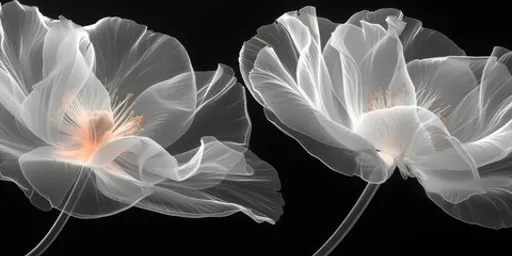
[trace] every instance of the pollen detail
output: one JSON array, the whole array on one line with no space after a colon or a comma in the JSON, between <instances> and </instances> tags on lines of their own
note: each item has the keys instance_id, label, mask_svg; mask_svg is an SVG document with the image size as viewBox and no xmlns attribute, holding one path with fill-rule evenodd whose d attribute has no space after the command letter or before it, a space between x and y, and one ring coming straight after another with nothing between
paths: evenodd
<instances>
[{"instance_id":1,"label":"pollen detail","mask_svg":"<svg viewBox=\"0 0 512 256\"><path fill-rule=\"evenodd\" d=\"M385 90L384 92L378 89L373 89L375 90L370 91L368 96L367 103L364 110L365 113L374 111L378 109L389 108L393 106L392 97L391 93L389 89Z\"/></svg>"},{"instance_id":2,"label":"pollen detail","mask_svg":"<svg viewBox=\"0 0 512 256\"><path fill-rule=\"evenodd\" d=\"M84 110L77 112L71 117L73 126L70 136L73 141L73 150L61 150L61 156L80 162L87 162L91 157L102 145L107 143L111 140L120 137L133 135L142 129L143 123L143 116L136 115L131 108L133 104L127 104L132 96L130 93L123 101L113 103L112 111L92 111ZM114 101L118 99L116 97Z\"/></svg>"}]
</instances>

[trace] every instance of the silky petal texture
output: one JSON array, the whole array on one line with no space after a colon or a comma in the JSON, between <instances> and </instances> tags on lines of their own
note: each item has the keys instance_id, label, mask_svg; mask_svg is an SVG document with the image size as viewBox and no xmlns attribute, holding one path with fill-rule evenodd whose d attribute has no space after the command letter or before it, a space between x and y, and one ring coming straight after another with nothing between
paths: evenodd
<instances>
[{"instance_id":1,"label":"silky petal texture","mask_svg":"<svg viewBox=\"0 0 512 256\"><path fill-rule=\"evenodd\" d=\"M0 70L10 75L14 81L13 81L17 87L14 96L19 93L25 96L32 90L32 86L42 79L42 62L43 42L48 31L51 21L40 13L37 7L31 7L22 5L16 1L12 1L0 7Z\"/></svg>"},{"instance_id":2,"label":"silky petal texture","mask_svg":"<svg viewBox=\"0 0 512 256\"><path fill-rule=\"evenodd\" d=\"M29 198L32 204L41 210L45 211L49 211L52 207L48 200L43 196L36 191L25 177L22 172L19 164L18 159L7 158L2 161L0 168L0 180L3 180L13 182L22 190L27 198Z\"/></svg>"},{"instance_id":3,"label":"silky petal texture","mask_svg":"<svg viewBox=\"0 0 512 256\"><path fill-rule=\"evenodd\" d=\"M50 146L43 146L21 156L19 160L21 171L32 188L46 200L34 200L39 195L30 195L31 201L36 207L47 211L52 208L56 208L62 210L67 200L66 196L76 181L80 183L77 187L81 192L79 196L73 199L73 204L78 203L71 212L66 212L70 215L81 218L93 218L111 215L130 208L133 204L122 203L107 196L116 193L123 195L135 202L149 193L147 188L142 186L131 180L127 181L124 177L120 178L112 167L90 167L76 164L71 161L64 161L57 148ZM94 171L95 175L81 180L77 180L80 171L89 172Z\"/></svg>"},{"instance_id":4,"label":"silky petal texture","mask_svg":"<svg viewBox=\"0 0 512 256\"><path fill-rule=\"evenodd\" d=\"M453 203L460 203L475 195L482 193L482 181L477 169L477 166L472 158L464 149L461 143L454 137L449 135L444 131L440 131L436 126L434 130L432 127L425 127L426 132L416 138L413 144L418 145L422 145L423 149L421 154L409 154L406 158L406 162L409 167L414 170L415 174L419 181L424 187L426 191L436 193L442 196L444 200ZM425 150L425 145L432 146L427 150Z\"/></svg>"},{"instance_id":5,"label":"silky petal texture","mask_svg":"<svg viewBox=\"0 0 512 256\"><path fill-rule=\"evenodd\" d=\"M280 185L277 173L270 165L264 162L239 144L227 142L222 143L211 137L204 137L201 141L201 146L188 152L175 156L181 164L179 172L186 174L186 179L178 182L172 179L167 179L155 185L154 192L137 203L137 207L169 215L195 218L208 217L220 217L230 215L237 212L241 212L249 216L258 222L274 223L282 215L283 199L278 192Z\"/></svg>"},{"instance_id":6,"label":"silky petal texture","mask_svg":"<svg viewBox=\"0 0 512 256\"><path fill-rule=\"evenodd\" d=\"M316 15L313 7L305 7L297 13L291 12L280 17L277 23L259 28L257 36L245 43L239 58L243 78L252 95L264 107L268 118L282 130L299 141L306 150L333 169L347 175L358 175L371 182L383 182L390 173L370 143L350 131L353 121L347 116L345 97L336 93L343 84L341 72L331 68L340 58L329 58L338 52L327 42L317 42L329 38L325 35L334 30L335 24L324 19L315 23ZM336 158L328 149L338 148L337 152L342 152L356 158L354 167L348 169L340 157ZM405 71L405 65L401 64L401 69ZM352 75L358 71L352 70ZM300 115L301 119L293 117ZM325 45L324 50L319 47Z\"/></svg>"},{"instance_id":7,"label":"silky petal texture","mask_svg":"<svg viewBox=\"0 0 512 256\"><path fill-rule=\"evenodd\" d=\"M33 87L33 90L23 102L20 111L20 117L28 128L39 137L51 145L63 146L67 143L60 132L60 127L68 109L82 89L84 87L97 85L94 75L91 71L89 65L86 61L86 58L80 50L80 46L82 39L88 35L83 32L74 29L72 24L68 21L55 21L49 31L45 39L44 52L44 56L49 56L44 58L43 69L44 79ZM105 90L103 87L98 90Z\"/></svg>"},{"instance_id":8,"label":"silky petal texture","mask_svg":"<svg viewBox=\"0 0 512 256\"><path fill-rule=\"evenodd\" d=\"M0 73L1 91L9 96L1 98L2 112L12 119L12 124L29 127L24 132L40 138L38 143L21 149L10 147L8 143L16 143L15 139L0 143L0 149L13 156L19 156L19 171L14 168L0 172L1 179L15 181L36 206L44 210L55 208L62 210L67 202L75 205L68 214L80 218L98 218L118 213L144 201L140 207L171 215L196 217L225 216L240 211L257 221L273 223L282 215L283 199L279 192L280 184L276 171L245 148L248 143L251 126L246 107L245 90L235 81L234 72L228 67L221 64L215 72L194 72L185 49L176 39L146 30L145 26L117 18L107 18L83 29L62 17L58 21L48 22L40 39L33 38L34 50L29 57L40 58L40 62L32 61L40 73L35 81L23 84L3 66ZM134 136L116 138L104 144L88 159L76 159L66 153L77 145L73 133L78 118L90 112L112 113L110 96L136 95L132 108L136 115L144 117L143 128ZM163 148L174 143L173 150L187 153L171 155ZM0 129L0 135L18 131L8 125ZM8 159L1 166L15 165L18 161ZM71 197L67 197L73 185L79 191ZM22 85L34 86L26 92ZM25 61L29 56L14 56ZM2 33L2 43L8 39ZM29 10L40 15L35 8Z\"/></svg>"},{"instance_id":9,"label":"silky petal texture","mask_svg":"<svg viewBox=\"0 0 512 256\"><path fill-rule=\"evenodd\" d=\"M423 87L425 91L430 91L436 94L427 105L431 111L435 112L439 109L444 109L439 113L444 117L446 126L451 135L465 143L465 147L475 159L480 166L493 162L504 151L506 155L512 143L508 137L508 123L512 115L510 111L512 95L512 77L508 68L510 64L508 51L504 54L504 49L496 48L490 57L454 57L427 59L419 61L414 61L408 64L409 71L415 84ZM484 151L478 149L485 144L490 147L485 152L493 157L482 156ZM501 56L496 56L500 52Z\"/></svg>"},{"instance_id":10,"label":"silky petal texture","mask_svg":"<svg viewBox=\"0 0 512 256\"><path fill-rule=\"evenodd\" d=\"M123 178L143 183L147 185L152 185L159 182L164 178L168 178L176 180L182 180L183 178L178 171L178 163L176 159L165 151L159 144L149 138L134 136L126 136L111 141L104 145L94 153L90 160L92 165L105 166L112 168L110 165L116 166L120 170L112 172Z\"/></svg>"},{"instance_id":11,"label":"silky petal texture","mask_svg":"<svg viewBox=\"0 0 512 256\"><path fill-rule=\"evenodd\" d=\"M358 136L345 127L330 120L323 113L318 110L313 108L302 96L293 89L293 79L288 82L292 85L282 82L283 78L289 75L279 66L279 63L271 48L264 48L258 56L255 63L255 67L249 77L252 88L261 95L264 100L265 106L284 124L294 130L312 138L324 144L330 145L344 149L360 152L364 151L368 154L377 154L370 143ZM370 175L376 180L368 180L372 182L380 182L387 177L383 168L380 175ZM357 174L358 169L352 170L336 170L349 175ZM299 114L302 118L296 118Z\"/></svg>"},{"instance_id":12,"label":"silky petal texture","mask_svg":"<svg viewBox=\"0 0 512 256\"><path fill-rule=\"evenodd\" d=\"M410 150L409 148L414 145L414 141L417 140L418 134L424 125L421 119L422 115L427 116L423 113L416 112L429 112L415 106L397 106L393 107L374 111L363 114L354 128L354 132L370 141L377 150L393 157L399 159L403 156L408 154ZM427 122L430 121L427 117Z\"/></svg>"},{"instance_id":13,"label":"silky petal texture","mask_svg":"<svg viewBox=\"0 0 512 256\"><path fill-rule=\"evenodd\" d=\"M168 149L172 155L177 154L191 150L200 146L200 139L205 136L212 136L221 141L228 141L248 145L251 131L251 124L247 110L246 94L244 87L237 83L233 70L227 66L223 65L219 65L216 71L202 72L195 72L197 88L197 102L192 123L187 131L175 142Z\"/></svg>"},{"instance_id":14,"label":"silky petal texture","mask_svg":"<svg viewBox=\"0 0 512 256\"><path fill-rule=\"evenodd\" d=\"M451 58L435 61L442 65L450 65L453 69L463 70L470 83L472 90L467 93L447 120L447 126L451 124L454 136L464 142L460 145L474 162L481 180L478 184L462 177L452 177L452 182L448 185L441 182L436 182L437 187L446 186L445 192L437 193L426 188L428 196L447 213L462 221L490 228L503 228L512 226L511 194L512 190L510 166L510 151L512 144L510 117L511 95L510 52L504 48L496 47L490 57L472 58L458 58L455 62ZM447 81L464 76L459 72L441 75L431 72L429 77L437 77L437 81ZM466 193L465 200L457 202L443 200L447 192L454 193ZM468 85L460 84L460 87Z\"/></svg>"},{"instance_id":15,"label":"silky petal texture","mask_svg":"<svg viewBox=\"0 0 512 256\"><path fill-rule=\"evenodd\" d=\"M23 174L29 183L33 186L36 191L45 197L53 205L60 205L63 201L67 192L72 186L76 180L80 171L83 167L80 165L75 165L64 162L61 161L57 148L50 146L45 146L36 149L23 155L19 159L19 163Z\"/></svg>"},{"instance_id":16,"label":"silky petal texture","mask_svg":"<svg viewBox=\"0 0 512 256\"><path fill-rule=\"evenodd\" d=\"M416 105L415 89L408 75L403 54L402 46L398 37L398 28L392 27L386 31L380 25L363 22L362 28L349 24L339 25L333 33L329 44L338 51L342 70L341 72L343 88L337 90L338 96L345 101L345 105L352 121L355 122L364 112L387 107L402 105Z\"/></svg>"},{"instance_id":17,"label":"silky petal texture","mask_svg":"<svg viewBox=\"0 0 512 256\"><path fill-rule=\"evenodd\" d=\"M95 74L108 90L115 91L117 95L133 94L136 98L133 110L144 117L144 127L138 135L152 138L164 147L169 146L185 132L191 124L196 103L196 97L195 76L187 53L183 46L174 38L147 30L146 26L141 25L129 20L117 18L105 18L92 25L83 28L89 33L91 42L94 47L96 59L95 66Z\"/></svg>"},{"instance_id":18,"label":"silky petal texture","mask_svg":"<svg viewBox=\"0 0 512 256\"><path fill-rule=\"evenodd\" d=\"M103 146L93 156L89 165L94 175L77 186L83 190L73 211L67 213L79 218L97 218L115 214L134 206L168 215L197 218L202 217L225 216L241 211L258 222L274 223L282 214L283 198L278 192L280 185L277 173L271 166L259 159L240 144L229 142L222 143L211 137L203 137L200 147L173 157L155 142L148 138L132 136L118 139ZM49 199L53 207L62 209L63 204L62 200L76 180L78 169L72 169L71 175L66 176L72 164L54 161L51 147L44 147L29 155L21 158L24 172L38 192ZM47 177L38 167L46 161L54 167ZM67 179L60 179L52 174L64 176Z\"/></svg>"},{"instance_id":19,"label":"silky petal texture","mask_svg":"<svg viewBox=\"0 0 512 256\"><path fill-rule=\"evenodd\" d=\"M443 34L432 29L422 27L421 21L410 17L405 16L402 20L405 24L400 35L400 39L403 45L403 49L406 63L416 59L420 59L436 57L453 56L465 56L465 52L461 49L451 40ZM373 11L364 10L356 13L350 17L346 23L361 27L362 27L362 21L380 25L387 30L387 24L386 20L388 16L399 16L403 14L400 10L389 8L385 8Z\"/></svg>"},{"instance_id":20,"label":"silky petal texture","mask_svg":"<svg viewBox=\"0 0 512 256\"><path fill-rule=\"evenodd\" d=\"M0 125L0 151L3 158L16 158L42 145L41 141L16 120L21 104L31 90L33 85L42 78L42 48L44 38L48 30L49 20L41 15L36 7L26 7L15 1L0 6L0 104L0 117L2 121ZM10 179L17 180L23 179L20 174L15 177L9 175ZM2 170L5 176L6 170Z\"/></svg>"}]
</instances>

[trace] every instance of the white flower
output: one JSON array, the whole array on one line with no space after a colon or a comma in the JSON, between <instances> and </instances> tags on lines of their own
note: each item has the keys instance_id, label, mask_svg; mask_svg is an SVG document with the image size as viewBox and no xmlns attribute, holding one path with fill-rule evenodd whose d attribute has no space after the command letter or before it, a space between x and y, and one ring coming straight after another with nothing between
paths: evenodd
<instances>
[{"instance_id":1,"label":"white flower","mask_svg":"<svg viewBox=\"0 0 512 256\"><path fill-rule=\"evenodd\" d=\"M306 7L297 12L289 12L278 18L275 24L261 27L255 37L245 43L240 54L241 70L245 83L256 100L264 107L267 118L284 132L293 137L311 154L336 171L346 175L356 175L371 183L383 183L397 167L404 177L416 177L424 187L430 198L451 215L463 221L493 228L512 227L512 172L506 163L512 143L512 129L509 123L512 91L511 76L508 67L509 52L497 47L491 57L469 57L444 35L422 27L419 21L404 17L399 10L383 9L373 12L364 11L355 14L344 24L336 24L322 18L317 18L314 7Z\"/></svg>"},{"instance_id":2,"label":"white flower","mask_svg":"<svg viewBox=\"0 0 512 256\"><path fill-rule=\"evenodd\" d=\"M225 216L241 211L256 221L274 223L282 213L283 200L279 192L280 182L274 169L251 153L247 148L251 125L246 109L245 92L241 85L237 84L232 69L221 65L213 72L195 72L192 68L187 52L175 38L150 31L144 26L131 21L118 18L105 18L90 26L80 27L65 19L51 20L42 16L37 9L12 2L1 7L0 60L0 146L4 162L1 172L3 179L16 182L38 207L45 208L45 201L55 208L62 209L67 194L82 169L91 175L79 185L84 189L70 215L81 218L95 218L114 214L133 206L169 215L189 217Z\"/></svg>"}]
</instances>

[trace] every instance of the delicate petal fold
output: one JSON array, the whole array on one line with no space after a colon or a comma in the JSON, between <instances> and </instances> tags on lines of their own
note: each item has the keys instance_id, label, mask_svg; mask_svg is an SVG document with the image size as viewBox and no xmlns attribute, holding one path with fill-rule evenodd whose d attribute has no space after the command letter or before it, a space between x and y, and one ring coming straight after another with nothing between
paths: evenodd
<instances>
[{"instance_id":1,"label":"delicate petal fold","mask_svg":"<svg viewBox=\"0 0 512 256\"><path fill-rule=\"evenodd\" d=\"M101 217L113 214L129 208L131 205L108 196L116 191L125 195L129 195L131 199L135 202L148 193L147 188L121 178L113 173L117 170L112 167L89 167L81 165L77 165L69 161L64 161L59 149L49 146L43 146L21 156L19 160L20 169L30 186L26 191L27 195L35 206L43 210L49 210L54 207L62 211L67 202L73 206L66 211L70 215L81 218L92 218ZM76 186L73 196L69 197L70 193L74 186ZM38 199L40 194L45 200ZM80 172L84 172L79 180ZM31 191L32 186L37 193Z\"/></svg>"},{"instance_id":2,"label":"delicate petal fold","mask_svg":"<svg viewBox=\"0 0 512 256\"><path fill-rule=\"evenodd\" d=\"M437 114L446 121L446 125L450 133L463 141L467 140L466 130L462 129L465 126L470 129L474 129L474 122L471 126L471 121L476 121L480 113L479 98L479 89L478 78L471 67L480 66L486 62L487 58L471 57L443 57L411 61L407 66L409 73L418 93L418 105L429 109L433 112Z\"/></svg>"},{"instance_id":3,"label":"delicate petal fold","mask_svg":"<svg viewBox=\"0 0 512 256\"><path fill-rule=\"evenodd\" d=\"M443 118L450 133L463 142L472 142L483 139L504 126L512 116L510 109L512 97L512 77L508 68L510 52L502 48L495 48L491 57L451 57L416 60L408 64L408 69L414 84L419 92L418 97L418 103L436 113Z\"/></svg>"},{"instance_id":4,"label":"delicate petal fold","mask_svg":"<svg viewBox=\"0 0 512 256\"><path fill-rule=\"evenodd\" d=\"M18 157L42 145L41 141L16 120L19 116L20 106L32 89L33 85L42 79L42 62L43 42L49 28L50 20L42 16L36 7L25 6L14 0L0 7L0 115L2 122L0 126L0 151L3 158ZM20 180L21 172L17 178L11 176L10 179Z\"/></svg>"},{"instance_id":5,"label":"delicate petal fold","mask_svg":"<svg viewBox=\"0 0 512 256\"><path fill-rule=\"evenodd\" d=\"M152 86L169 80L176 76L193 71L188 55L185 49L175 38L148 30L146 26L138 24L134 21L112 17L100 19L96 24L84 27L89 34L91 42L94 48L96 57L95 70L96 75L107 88L116 89L122 94L131 93L137 96ZM194 84L190 84L189 93L186 97L193 97ZM189 100L194 103L193 99Z\"/></svg>"},{"instance_id":6,"label":"delicate petal fold","mask_svg":"<svg viewBox=\"0 0 512 256\"><path fill-rule=\"evenodd\" d=\"M161 82L150 87L143 92L136 98L132 110L139 116L143 117L143 123L142 130L136 135L148 137L154 140L164 147L169 146L184 134L190 126L194 118L195 102L195 86L195 77L194 73L183 73L168 80Z\"/></svg>"},{"instance_id":7,"label":"delicate petal fold","mask_svg":"<svg viewBox=\"0 0 512 256\"><path fill-rule=\"evenodd\" d=\"M406 16L402 18L405 24L400 35L400 39L404 47L403 48L406 63L416 59L420 59L436 57L453 56L465 56L464 51L458 47L455 43L443 34L434 30L422 27L422 23L418 20ZM397 17L403 15L400 10L388 8L385 8L374 11L368 11L366 10L356 13L350 17L347 23L361 27L362 21L375 24L378 24L387 29L387 24L386 20L388 16L393 16Z\"/></svg>"},{"instance_id":8,"label":"delicate petal fold","mask_svg":"<svg viewBox=\"0 0 512 256\"><path fill-rule=\"evenodd\" d=\"M13 83L17 88L13 93L19 93L25 96L32 90L32 86L42 79L42 63L43 43L51 21L40 13L37 7L33 7L21 5L18 1L12 1L0 7L0 72L4 72L13 78ZM14 97L19 95L13 94Z\"/></svg>"},{"instance_id":9,"label":"delicate petal fold","mask_svg":"<svg viewBox=\"0 0 512 256\"><path fill-rule=\"evenodd\" d=\"M186 50L175 38L148 30L147 27L132 21L113 17L115 18L105 18L92 25L83 28L89 33L91 43L94 47L96 60L95 65L95 74L107 89L119 95L133 94L135 98L133 109L137 115L141 115L144 119L143 130L137 135L150 137L164 147L169 146L187 130L191 123L194 109L196 105L196 90L194 73Z\"/></svg>"},{"instance_id":10,"label":"delicate petal fold","mask_svg":"<svg viewBox=\"0 0 512 256\"><path fill-rule=\"evenodd\" d=\"M200 146L200 139L204 136L211 136L221 141L226 141L244 144L248 145L251 125L247 110L245 89L241 85L237 83L232 69L224 65L219 65L216 71L204 72L195 72L197 87L197 102L195 111L193 117L193 121L188 130L175 142L170 147L171 153L175 154L184 152Z\"/></svg>"},{"instance_id":11,"label":"delicate petal fold","mask_svg":"<svg viewBox=\"0 0 512 256\"><path fill-rule=\"evenodd\" d=\"M387 31L378 24L372 24L362 21L362 28L349 24L340 24L332 35L330 45L338 51L342 78L336 78L342 81L343 89L338 88L337 95L343 100L353 123L365 112L388 107L402 105L416 105L415 89L408 75L403 54L402 46L398 37L398 28L393 25Z\"/></svg>"},{"instance_id":12,"label":"delicate petal fold","mask_svg":"<svg viewBox=\"0 0 512 256\"><path fill-rule=\"evenodd\" d=\"M459 203L455 203L444 200L438 193L434 193L427 191L427 195L440 207L448 214L462 221L469 223L478 225L489 228L497 229L511 227L512 225L512 175L510 167L510 157L503 160L479 168L480 178L481 176L480 192Z\"/></svg>"},{"instance_id":13,"label":"delicate petal fold","mask_svg":"<svg viewBox=\"0 0 512 256\"><path fill-rule=\"evenodd\" d=\"M462 221L490 228L498 229L512 226L512 174L510 170L510 151L512 147L510 101L511 95L510 54L508 50L496 46L490 58L469 59L467 67L474 75L478 86L468 93L457 108L459 115L452 117L460 122L452 122L457 129L455 133L466 141L461 146L474 162L481 181L477 183L473 180L462 177L454 177L445 191L456 191L460 194L465 193L465 200L455 201L446 200L444 193L437 193L427 189L428 196L447 213ZM435 182L438 186L444 184L441 182ZM468 113L463 116L459 113Z\"/></svg>"},{"instance_id":14,"label":"delicate petal fold","mask_svg":"<svg viewBox=\"0 0 512 256\"><path fill-rule=\"evenodd\" d=\"M254 38L245 43L240 55L241 71L245 82L251 93L261 105L266 108L266 113L270 120L294 137L312 154L323 152L318 158L337 171L349 175L357 174L372 182L381 182L386 179L387 175L385 168L373 147L366 141L350 131L350 124L343 104L335 93L328 69L324 60L324 53L320 47L323 43L319 39L325 39L325 31L333 28L333 24L322 21L322 29L318 29L315 13L313 7L307 7L296 13L288 13L281 16L276 24L262 27ZM340 158L331 157L325 148L339 148L339 152L344 151L350 154L355 154L359 156L354 168L345 168Z\"/></svg>"},{"instance_id":15,"label":"delicate petal fold","mask_svg":"<svg viewBox=\"0 0 512 256\"><path fill-rule=\"evenodd\" d=\"M178 161L166 151L159 144L147 137L130 136L126 136L111 141L99 148L90 159L91 164L101 166L112 169L112 173L118 175L123 178L147 185L152 185L161 181L165 178L169 178L175 180L179 180L183 179L178 170Z\"/></svg>"},{"instance_id":16,"label":"delicate petal fold","mask_svg":"<svg viewBox=\"0 0 512 256\"><path fill-rule=\"evenodd\" d=\"M426 153L409 158L409 161L414 164L412 168L416 170L419 181L424 187L427 192L440 194L443 199L451 203L460 203L475 195L483 193L483 182L478 172L477 166L472 158L464 149L461 143L455 137L449 136L440 132L429 132L429 139L433 142L432 153ZM426 139L421 138L418 144Z\"/></svg>"},{"instance_id":17,"label":"delicate petal fold","mask_svg":"<svg viewBox=\"0 0 512 256\"><path fill-rule=\"evenodd\" d=\"M325 44L335 25L327 20L323 19L319 22L314 7L306 7L297 12L288 12L277 19L277 23L261 27L255 37L244 43L239 59L242 75L251 92L261 105L260 95L251 91L249 75L261 50L267 47L274 52L281 67L286 74L284 82L297 92L311 105L336 122L345 125L350 121L346 118L346 111L334 93L333 86L329 74L328 67L322 55L323 51L321 46Z\"/></svg>"},{"instance_id":18,"label":"delicate petal fold","mask_svg":"<svg viewBox=\"0 0 512 256\"><path fill-rule=\"evenodd\" d=\"M26 179L35 190L46 198L53 206L57 206L61 205L67 193L75 182L83 166L62 162L57 148L50 146L45 146L36 149L23 155L19 159L19 163L23 174Z\"/></svg>"},{"instance_id":19,"label":"delicate petal fold","mask_svg":"<svg viewBox=\"0 0 512 256\"><path fill-rule=\"evenodd\" d=\"M169 215L197 218L202 217L218 217L230 215L237 212L243 212L258 222L264 222L274 223L281 215L284 202L281 196L277 191L280 187L279 179L275 170L269 165L258 158L246 149L234 143L220 143L212 137L204 137L200 147L191 151L175 156L181 164L179 172L183 174L186 179L179 181L168 179L154 186L154 192L137 203L137 207Z\"/></svg>"},{"instance_id":20,"label":"delicate petal fold","mask_svg":"<svg viewBox=\"0 0 512 256\"><path fill-rule=\"evenodd\" d=\"M262 97L265 101L265 105L280 121L291 129L310 137L324 144L358 152L366 151L370 154L377 154L371 144L345 127L329 119L322 113L310 105L300 94L293 90L279 79L286 75L282 69L275 65L277 62L275 55L270 48L263 49L255 63L255 68L251 73L249 77L251 84L254 88ZM344 168L336 171L351 175L358 171ZM387 175L376 175L380 178L385 178ZM373 182L379 182L382 180L370 180Z\"/></svg>"},{"instance_id":21,"label":"delicate petal fold","mask_svg":"<svg viewBox=\"0 0 512 256\"><path fill-rule=\"evenodd\" d=\"M20 111L20 117L28 128L39 137L48 143L54 145L64 145L63 137L59 128L65 117L67 110L81 91L83 87L92 86L97 83L84 55L80 50L80 45L83 38L87 36L84 32L74 28L72 23L64 20L54 22L45 38L44 51L44 60L43 67L44 79L34 86L33 90L23 102ZM98 90L107 92L99 85Z\"/></svg>"},{"instance_id":22,"label":"delicate petal fold","mask_svg":"<svg viewBox=\"0 0 512 256\"><path fill-rule=\"evenodd\" d=\"M0 124L0 155L2 159L11 158L15 159L19 157L23 154L28 152L36 148L44 145L44 142L36 136L21 123L8 111L2 106L0 106L0 120L3 120Z\"/></svg>"}]
</instances>

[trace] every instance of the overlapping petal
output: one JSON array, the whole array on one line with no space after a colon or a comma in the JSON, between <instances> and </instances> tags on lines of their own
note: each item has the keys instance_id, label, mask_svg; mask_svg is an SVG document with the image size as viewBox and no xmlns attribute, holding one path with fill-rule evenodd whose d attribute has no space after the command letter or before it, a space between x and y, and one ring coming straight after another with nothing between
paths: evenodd
<instances>
[{"instance_id":1,"label":"overlapping petal","mask_svg":"<svg viewBox=\"0 0 512 256\"><path fill-rule=\"evenodd\" d=\"M455 43L439 32L423 27L420 21L405 16L397 9L381 9L374 12L364 11L356 13L344 24L338 25L323 19L317 19L314 8L306 7L297 12L290 12L280 17L275 24L261 27L255 37L244 44L240 57L242 75L251 93L265 109L266 117L285 133L299 141L307 151L330 167L345 174L360 174L366 181L376 182L383 181L387 176L386 167L398 166L402 174L417 177L431 198L448 213L461 220L493 228L512 226L512 210L509 205L511 189L510 172L506 171L512 144L510 129L510 55L506 49L496 47L491 57L468 57ZM360 159L378 159L359 169ZM373 179L361 175L363 169L373 173ZM370 151L379 150L378 156Z\"/></svg>"},{"instance_id":2,"label":"overlapping petal","mask_svg":"<svg viewBox=\"0 0 512 256\"><path fill-rule=\"evenodd\" d=\"M176 39L166 35L150 31L144 26L129 20L117 18L105 18L92 25L83 28L89 33L90 40L94 48L96 59L94 68L97 78L111 91L122 97L128 94L133 94L135 98L135 103L133 110L144 117L144 128L138 135L150 137L165 147L169 146L185 132L191 124L196 103L196 97L195 76L186 50Z\"/></svg>"},{"instance_id":3,"label":"overlapping petal","mask_svg":"<svg viewBox=\"0 0 512 256\"><path fill-rule=\"evenodd\" d=\"M200 72L195 72L197 92L197 100L192 123L186 132L175 142L169 147L170 153L177 154L191 150L200 146L200 139L205 136L211 136L221 141L228 141L248 145L251 129L251 124L247 109L246 94L245 90L240 84L236 83L234 72L230 67L223 65L219 65L216 71Z\"/></svg>"},{"instance_id":4,"label":"overlapping petal","mask_svg":"<svg viewBox=\"0 0 512 256\"><path fill-rule=\"evenodd\" d=\"M339 55L342 70L341 72L342 88L338 88L337 93L340 98L344 100L346 107L353 124L365 112L388 107L406 105L416 105L415 89L407 73L401 42L398 37L404 24L400 21L393 21L390 16L388 20L389 27L387 31L381 26L377 24L372 24L362 21L362 28L349 24L339 25L333 33L329 44L336 49Z\"/></svg>"},{"instance_id":5,"label":"overlapping petal","mask_svg":"<svg viewBox=\"0 0 512 256\"><path fill-rule=\"evenodd\" d=\"M0 7L0 45L1 49L0 54L0 67L1 71L11 75L17 87L16 89L25 96L32 90L32 86L42 79L42 64L43 42L48 31L51 21L40 13L37 7L22 6L18 1L12 1Z\"/></svg>"},{"instance_id":6,"label":"overlapping petal","mask_svg":"<svg viewBox=\"0 0 512 256\"><path fill-rule=\"evenodd\" d=\"M460 140L461 155L466 154L473 162L479 179L478 183L472 178L468 167L465 176L457 176L452 172L441 171L437 170L430 173L435 174L429 182L422 181L430 198L444 210L451 215L463 221L493 228L500 228L512 226L512 213L510 205L511 189L511 174L508 170L509 156L512 145L512 138L510 130L511 82L509 51L505 49L496 47L490 57L452 57L414 61L409 64L409 68L412 79L416 83L424 82L423 87L433 89L441 92L432 106L446 105L446 117L445 122L450 134ZM446 196L453 196L455 193L462 197L457 200L446 200ZM445 153L445 159L450 158L453 154Z\"/></svg>"},{"instance_id":7,"label":"overlapping petal","mask_svg":"<svg viewBox=\"0 0 512 256\"><path fill-rule=\"evenodd\" d=\"M0 149L3 158L16 158L42 145L41 141L23 126L17 119L20 106L32 89L33 85L42 79L42 54L43 43L50 21L39 13L37 8L23 6L15 1L0 6L0 117L2 121L0 125ZM6 170L2 170L3 175L15 180L19 180L23 177L12 177L12 175L6 175Z\"/></svg>"},{"instance_id":8,"label":"overlapping petal","mask_svg":"<svg viewBox=\"0 0 512 256\"><path fill-rule=\"evenodd\" d=\"M369 142L352 132L351 128L363 111L364 101L369 98L361 92L366 84L377 83L379 79L386 79L384 91L389 88L408 92L405 97L395 99L401 104L415 104L414 87L407 79L405 63L402 55L397 33L385 31L381 26L368 24L366 32L353 25L336 25L323 19L319 22L313 7L306 7L297 12L287 13L277 19L277 23L260 28L257 35L245 43L239 59L244 80L250 91L259 103L266 108L267 117L281 129L299 141L307 150L336 171L349 175L358 175L371 182L382 182L388 177L388 171ZM354 168L345 168L341 158L332 157L332 148L337 152L343 152L357 158ZM384 63L390 68L389 72L379 72L377 62ZM345 28L354 30L360 37L347 33ZM324 35L336 28L330 39ZM365 44L369 47L354 48ZM394 59L396 65L388 65ZM370 56L363 62L366 53ZM362 37L364 31L368 36Z\"/></svg>"},{"instance_id":9,"label":"overlapping petal","mask_svg":"<svg viewBox=\"0 0 512 256\"><path fill-rule=\"evenodd\" d=\"M461 49L450 39L445 35L438 31L423 27L421 21L410 17L404 16L402 19L405 25L400 35L400 39L403 45L405 59L406 63L418 59L449 56L465 56L465 52ZM400 10L389 8L384 8L374 11L364 10L356 13L349 18L347 23L361 27L363 22L364 21L369 23L378 24L387 30L387 24L386 20L388 16L394 16L396 17L402 15Z\"/></svg>"},{"instance_id":10,"label":"overlapping petal","mask_svg":"<svg viewBox=\"0 0 512 256\"><path fill-rule=\"evenodd\" d=\"M239 144L227 142L222 143L211 137L203 137L200 147L176 156L181 165L178 172L184 175L182 180L167 179L154 186L154 192L137 203L137 207L170 215L188 217L220 217L230 215L237 212L241 212L249 216L258 222L265 222L274 223L282 214L283 199L278 192L280 185L277 173L271 166L260 159Z\"/></svg>"},{"instance_id":11,"label":"overlapping petal","mask_svg":"<svg viewBox=\"0 0 512 256\"><path fill-rule=\"evenodd\" d=\"M0 151L14 158L2 164L11 168L1 172L1 179L16 182L32 200L33 204L44 210L56 208L78 218L96 218L111 215L135 206L170 215L192 217L224 216L240 211L260 222L274 223L281 215L284 202L278 191L280 187L279 179L274 169L247 150L251 124L247 113L244 88L235 82L234 73L228 66L220 65L214 72L194 72L185 49L176 39L163 34L155 33L132 21L115 18L105 18L92 25L83 28L63 18L55 22L45 18L34 8L23 6L16 2L3 7L1 15L3 24L10 19L18 20L3 27L0 78L2 96L2 121L13 121L0 127L0 135L6 137L14 132L19 138L1 140ZM120 136L113 132L106 142L95 139L103 123L98 119L85 128L79 120L99 117L95 114L105 114L109 122L124 122L125 118L145 118L140 127ZM77 138L79 129L92 129L94 142L85 152L80 151L90 137ZM34 137L30 146L18 142ZM164 149L171 144L172 155Z\"/></svg>"},{"instance_id":12,"label":"overlapping petal","mask_svg":"<svg viewBox=\"0 0 512 256\"><path fill-rule=\"evenodd\" d=\"M44 58L43 67L44 79L34 85L33 90L21 104L19 112L19 116L30 130L40 138L51 145L62 146L68 142L61 133L61 126L68 110L74 103L79 95L85 93L89 100L99 96L98 100L103 101L108 100L108 94L94 76L80 48L83 38L88 36L85 32L75 29L70 21L63 20L61 21L55 21L45 38L44 51L44 56L49 56ZM99 93L92 95L87 95L91 90L89 86L95 87L94 91ZM84 93L83 88L88 91Z\"/></svg>"}]
</instances>

